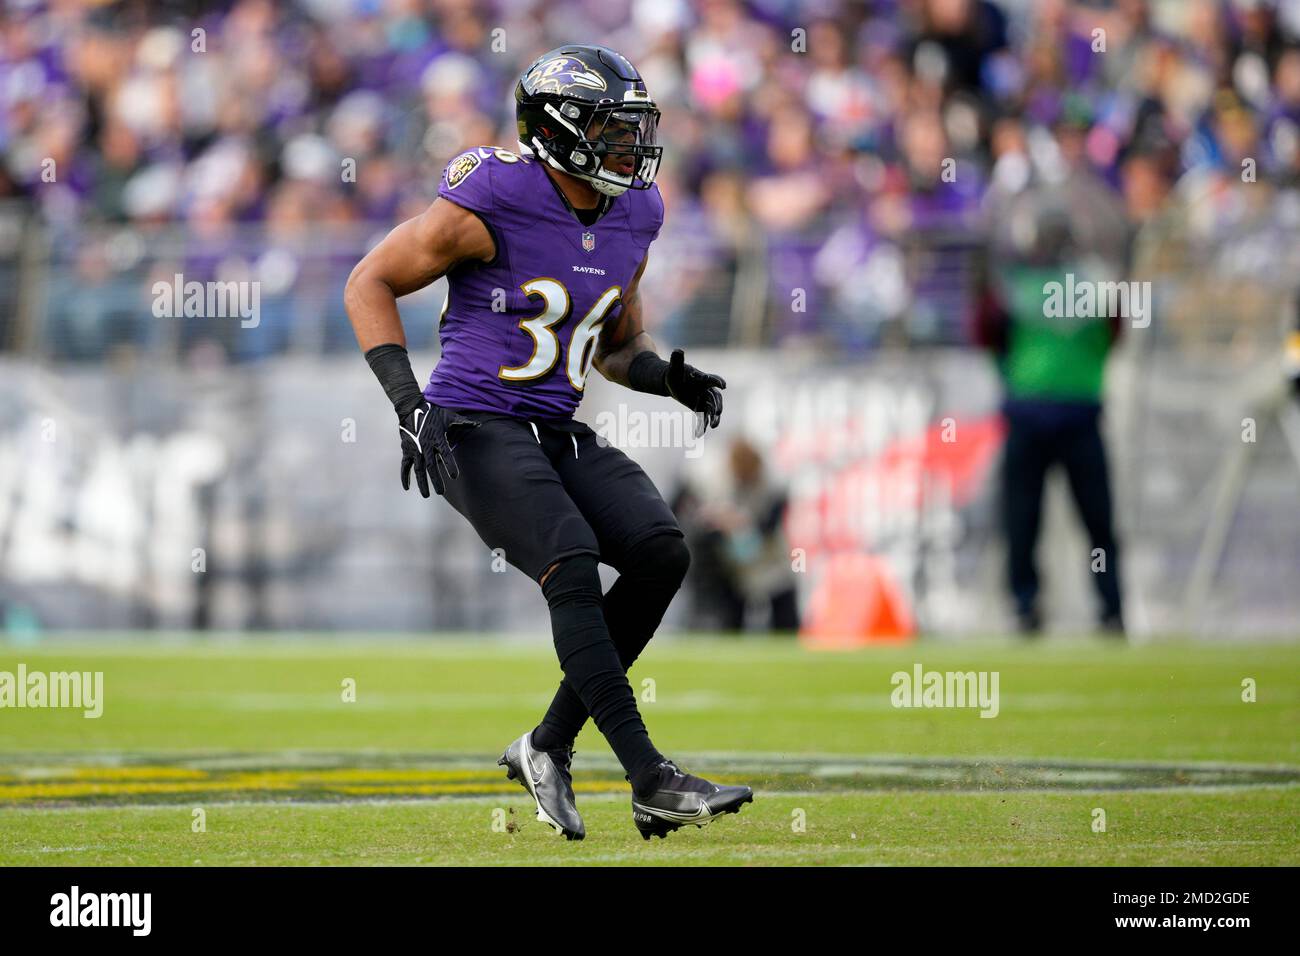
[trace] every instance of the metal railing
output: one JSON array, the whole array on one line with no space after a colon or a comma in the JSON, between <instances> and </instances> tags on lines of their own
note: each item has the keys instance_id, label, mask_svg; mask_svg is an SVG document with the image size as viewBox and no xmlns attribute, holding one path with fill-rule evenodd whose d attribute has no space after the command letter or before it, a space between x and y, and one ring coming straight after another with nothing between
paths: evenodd
<instances>
[{"instance_id":1,"label":"metal railing","mask_svg":"<svg viewBox=\"0 0 1300 956\"><path fill-rule=\"evenodd\" d=\"M1113 387L1123 521L1131 553L1144 581L1139 600L1164 611L1150 615L1152 628L1207 634L1236 631L1244 617L1253 621L1255 630L1296 634L1300 602L1293 585L1300 568L1300 408L1282 369L1283 342L1296 323L1300 289L1300 194L1264 185L1188 178L1163 214L1145 226L1136 239L1132 278L1152 283L1155 319L1149 328L1132 330Z\"/></svg>"},{"instance_id":2,"label":"metal railing","mask_svg":"<svg viewBox=\"0 0 1300 956\"><path fill-rule=\"evenodd\" d=\"M128 352L155 361L179 361L197 348L216 346L230 362L252 361L275 355L328 355L356 348L343 303L343 289L352 267L390 227L390 223L321 224L292 228L270 223L220 226L104 224L77 228L44 224L23 205L15 202L0 211L0 349L55 362L87 362ZM911 232L896 246L882 244L875 264L828 278L813 275L828 233L825 226L777 240L756 229L739 238L701 233L684 224L665 227L643 284L647 321L677 345L756 348L807 335L838 352L865 352L884 344L951 345L965 342L965 316L980 239L973 233L948 230ZM257 283L260 314L255 326L236 317L158 316L156 289L175 283L178 275L182 282ZM412 348L436 348L435 320L445 296L445 282L401 301ZM802 308L793 307L787 285L801 283ZM890 295L875 295L870 283L881 282L896 291Z\"/></svg>"}]
</instances>

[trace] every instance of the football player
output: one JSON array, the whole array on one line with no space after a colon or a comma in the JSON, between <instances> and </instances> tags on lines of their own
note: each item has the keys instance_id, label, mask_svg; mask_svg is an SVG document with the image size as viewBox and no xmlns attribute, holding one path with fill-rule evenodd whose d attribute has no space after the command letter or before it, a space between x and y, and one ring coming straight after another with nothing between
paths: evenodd
<instances>
[{"instance_id":1,"label":"football player","mask_svg":"<svg viewBox=\"0 0 1300 956\"><path fill-rule=\"evenodd\" d=\"M425 498L430 486L468 520L485 543L538 583L547 602L563 680L539 725L510 744L498 762L535 798L538 818L574 840L586 835L571 789L572 744L589 715L609 743L632 783L633 821L645 839L736 811L753 797L749 786L720 786L682 771L652 744L625 673L647 644L686 574L690 557L674 515L639 465L572 417L592 366L608 379L636 390L672 397L696 413L698 431L720 422L724 381L687 365L680 349L665 362L644 330L638 285L664 216L655 179L663 148L655 143L659 111L632 63L608 48L571 44L544 54L522 74L515 91L520 150L480 147L454 158L445 169L437 198L424 213L398 226L356 266L344 297L362 351L396 409L402 450L401 481L409 490L411 473ZM447 275L450 292L440 320L441 358L422 391L411 370L396 299ZM598 560L618 570L619 580L602 595Z\"/></svg>"}]
</instances>

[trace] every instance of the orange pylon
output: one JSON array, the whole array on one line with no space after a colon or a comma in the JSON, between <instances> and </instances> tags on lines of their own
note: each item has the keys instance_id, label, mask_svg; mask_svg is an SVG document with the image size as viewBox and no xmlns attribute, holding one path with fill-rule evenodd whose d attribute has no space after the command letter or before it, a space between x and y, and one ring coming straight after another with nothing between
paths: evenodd
<instances>
[{"instance_id":1,"label":"orange pylon","mask_svg":"<svg viewBox=\"0 0 1300 956\"><path fill-rule=\"evenodd\" d=\"M915 619L906 598L883 560L870 554L840 554L830 558L822 579L814 591L800 635L801 644L816 649L854 648L874 643L907 643L915 636Z\"/></svg>"}]
</instances>

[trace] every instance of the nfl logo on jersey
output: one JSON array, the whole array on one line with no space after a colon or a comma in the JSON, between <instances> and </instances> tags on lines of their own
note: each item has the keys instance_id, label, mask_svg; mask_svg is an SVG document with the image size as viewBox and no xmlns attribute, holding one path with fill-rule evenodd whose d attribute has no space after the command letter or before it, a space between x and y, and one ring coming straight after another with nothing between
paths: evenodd
<instances>
[{"instance_id":1,"label":"nfl logo on jersey","mask_svg":"<svg viewBox=\"0 0 1300 956\"><path fill-rule=\"evenodd\" d=\"M591 232L584 232L582 236L582 246L585 252L589 252L593 251L595 246L595 235Z\"/></svg>"}]
</instances>

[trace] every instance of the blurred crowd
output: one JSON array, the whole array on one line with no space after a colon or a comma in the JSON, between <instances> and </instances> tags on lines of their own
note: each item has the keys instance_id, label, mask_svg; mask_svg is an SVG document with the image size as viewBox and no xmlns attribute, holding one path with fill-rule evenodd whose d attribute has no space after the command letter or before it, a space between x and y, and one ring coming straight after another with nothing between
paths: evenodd
<instances>
[{"instance_id":1,"label":"blurred crowd","mask_svg":"<svg viewBox=\"0 0 1300 956\"><path fill-rule=\"evenodd\" d=\"M659 129L667 154L659 177L669 221L652 266L662 275L659 320L680 344L827 340L841 348L869 348L894 336L920 342L958 340L968 266L990 190L1074 176L1115 201L1124 235L1160 214L1181 179L1240 181L1247 160L1256 179L1287 190L1300 186L1300 0L391 0L104 2L9 0L0 20L0 194L35 205L54 231L129 224L141 236L178 223L200 236L254 223L270 237L368 224L385 227L425 208L445 162L469 145L514 145L512 84L535 55L564 41L603 42L633 59L665 115Z\"/></svg>"}]
</instances>

